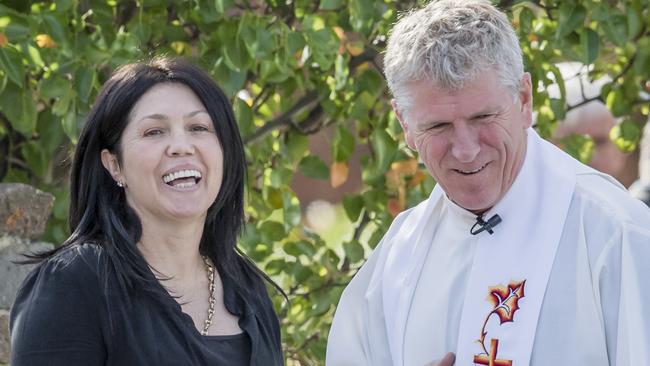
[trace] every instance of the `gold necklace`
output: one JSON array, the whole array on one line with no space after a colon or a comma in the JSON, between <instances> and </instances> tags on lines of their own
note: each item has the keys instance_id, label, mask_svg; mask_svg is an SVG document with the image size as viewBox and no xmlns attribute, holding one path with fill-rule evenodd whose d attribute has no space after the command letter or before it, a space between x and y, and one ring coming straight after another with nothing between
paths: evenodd
<instances>
[{"instance_id":1,"label":"gold necklace","mask_svg":"<svg viewBox=\"0 0 650 366\"><path fill-rule=\"evenodd\" d=\"M215 305L216 301L214 293L215 277L214 268L206 256L201 256L205 265L206 270L209 282L209 305L207 313L207 317L204 322L204 326L202 332L201 330L201 335L205 336L208 335L208 330L212 323L212 319L215 311Z\"/></svg>"}]
</instances>

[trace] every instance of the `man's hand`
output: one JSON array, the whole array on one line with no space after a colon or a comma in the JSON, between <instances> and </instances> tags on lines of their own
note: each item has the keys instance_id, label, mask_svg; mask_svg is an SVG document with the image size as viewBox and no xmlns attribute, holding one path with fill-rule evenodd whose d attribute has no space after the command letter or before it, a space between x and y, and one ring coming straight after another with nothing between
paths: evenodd
<instances>
[{"instance_id":1,"label":"man's hand","mask_svg":"<svg viewBox=\"0 0 650 366\"><path fill-rule=\"evenodd\" d=\"M434 361L424 366L452 366L454 363L455 359L455 355L452 353L448 353L440 360Z\"/></svg>"}]
</instances>

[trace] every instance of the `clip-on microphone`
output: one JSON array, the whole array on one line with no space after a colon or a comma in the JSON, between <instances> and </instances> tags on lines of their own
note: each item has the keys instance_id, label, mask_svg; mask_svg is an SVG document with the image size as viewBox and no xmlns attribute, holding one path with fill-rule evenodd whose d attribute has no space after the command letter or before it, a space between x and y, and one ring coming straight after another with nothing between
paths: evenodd
<instances>
[{"instance_id":1,"label":"clip-on microphone","mask_svg":"<svg viewBox=\"0 0 650 366\"><path fill-rule=\"evenodd\" d=\"M497 225L503 221L497 213L487 220L487 222L482 219L482 216L477 217L477 220L470 230L471 235L477 235L483 231L487 231L491 235L494 233L493 228ZM476 228L478 224L480 227Z\"/></svg>"}]
</instances>

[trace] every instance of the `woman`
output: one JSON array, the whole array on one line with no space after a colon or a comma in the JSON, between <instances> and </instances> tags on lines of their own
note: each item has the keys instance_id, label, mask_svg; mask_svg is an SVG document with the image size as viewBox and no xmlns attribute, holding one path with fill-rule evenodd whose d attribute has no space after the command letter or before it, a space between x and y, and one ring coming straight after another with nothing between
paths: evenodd
<instances>
[{"instance_id":1,"label":"woman","mask_svg":"<svg viewBox=\"0 0 650 366\"><path fill-rule=\"evenodd\" d=\"M40 264L27 278L19 292L11 314L12 365L282 365L279 324L263 280L273 283L236 249L236 240L242 226L245 165L243 146L229 101L207 74L186 62L162 58L151 62L127 65L116 71L103 87L81 132L72 167L70 215L71 237L57 250L34 257Z\"/></svg>"}]
</instances>

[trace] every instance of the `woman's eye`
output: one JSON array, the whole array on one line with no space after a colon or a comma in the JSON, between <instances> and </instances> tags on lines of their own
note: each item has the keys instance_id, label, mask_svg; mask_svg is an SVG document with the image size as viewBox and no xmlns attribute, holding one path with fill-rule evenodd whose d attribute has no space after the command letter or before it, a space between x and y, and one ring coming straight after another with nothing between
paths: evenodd
<instances>
[{"instance_id":1,"label":"woman's eye","mask_svg":"<svg viewBox=\"0 0 650 366\"><path fill-rule=\"evenodd\" d=\"M159 135L163 133L164 132L160 129L156 129L158 128L154 129L150 129L146 131L145 130L144 136L146 137Z\"/></svg>"},{"instance_id":2,"label":"woman's eye","mask_svg":"<svg viewBox=\"0 0 650 366\"><path fill-rule=\"evenodd\" d=\"M210 131L210 128L206 125L194 125L191 127L191 131L197 132L201 132Z\"/></svg>"}]
</instances>

